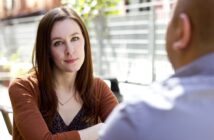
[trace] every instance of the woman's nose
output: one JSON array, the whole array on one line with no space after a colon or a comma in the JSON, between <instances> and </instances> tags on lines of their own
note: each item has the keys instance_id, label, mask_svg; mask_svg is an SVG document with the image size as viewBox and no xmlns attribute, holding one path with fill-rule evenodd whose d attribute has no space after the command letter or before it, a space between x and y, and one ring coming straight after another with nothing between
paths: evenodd
<instances>
[{"instance_id":1,"label":"woman's nose","mask_svg":"<svg viewBox=\"0 0 214 140\"><path fill-rule=\"evenodd\" d=\"M71 42L66 42L66 46L65 53L67 55L72 55L74 52L74 47Z\"/></svg>"}]
</instances>

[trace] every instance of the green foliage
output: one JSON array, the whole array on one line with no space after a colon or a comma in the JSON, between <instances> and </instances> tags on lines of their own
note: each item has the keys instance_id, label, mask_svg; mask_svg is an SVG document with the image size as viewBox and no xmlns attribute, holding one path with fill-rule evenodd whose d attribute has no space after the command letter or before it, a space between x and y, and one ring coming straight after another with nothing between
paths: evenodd
<instances>
[{"instance_id":1,"label":"green foliage","mask_svg":"<svg viewBox=\"0 0 214 140\"><path fill-rule=\"evenodd\" d=\"M116 8L121 0L75 0L77 1L71 0L61 0L61 3L64 5L69 5L73 7L84 19L86 21L87 21L95 17L99 14L107 15L118 14L121 12ZM104 11L104 9L110 9L108 8L113 8L117 10L109 11Z\"/></svg>"},{"instance_id":2,"label":"green foliage","mask_svg":"<svg viewBox=\"0 0 214 140\"><path fill-rule=\"evenodd\" d=\"M17 51L16 53L14 53L10 56L9 60L12 62L14 62L18 61L19 57L20 59L20 55Z\"/></svg>"}]
</instances>

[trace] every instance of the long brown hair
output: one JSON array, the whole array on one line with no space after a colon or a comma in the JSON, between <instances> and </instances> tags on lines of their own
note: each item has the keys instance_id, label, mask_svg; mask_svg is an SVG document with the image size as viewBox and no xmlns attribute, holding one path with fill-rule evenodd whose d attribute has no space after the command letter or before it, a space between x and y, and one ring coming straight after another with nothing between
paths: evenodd
<instances>
[{"instance_id":1,"label":"long brown hair","mask_svg":"<svg viewBox=\"0 0 214 140\"><path fill-rule=\"evenodd\" d=\"M41 20L38 27L35 45L32 58L33 64L33 68L36 74L38 81L39 88L41 93L40 98L40 110L49 127L51 127L51 123L55 113L57 109L57 103L58 103L55 91L54 92L53 73L53 66L54 64L50 52L51 41L50 37L53 26L57 21L61 21L65 19L71 19L77 22L80 27L85 40L85 45L84 49L85 53L85 58L83 63L80 69L77 73L75 81L75 87L77 91L78 91L83 102L83 106L89 110L92 110L90 115L96 114L96 99L92 89L93 83L93 74L92 61L90 41L88 32L82 20L75 11L65 6L53 9L45 14Z\"/></svg>"}]
</instances>

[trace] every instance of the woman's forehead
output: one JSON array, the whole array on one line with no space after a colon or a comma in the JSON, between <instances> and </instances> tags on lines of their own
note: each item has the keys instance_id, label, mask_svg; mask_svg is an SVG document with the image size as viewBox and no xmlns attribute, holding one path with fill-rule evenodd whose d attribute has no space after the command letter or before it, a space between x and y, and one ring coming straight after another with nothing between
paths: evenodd
<instances>
[{"instance_id":1,"label":"woman's forehead","mask_svg":"<svg viewBox=\"0 0 214 140\"><path fill-rule=\"evenodd\" d=\"M51 34L51 38L62 36L66 36L76 34L80 34L81 32L82 34L81 29L79 25L75 20L71 19L64 19L66 20L58 21L53 25L53 26Z\"/></svg>"}]
</instances>

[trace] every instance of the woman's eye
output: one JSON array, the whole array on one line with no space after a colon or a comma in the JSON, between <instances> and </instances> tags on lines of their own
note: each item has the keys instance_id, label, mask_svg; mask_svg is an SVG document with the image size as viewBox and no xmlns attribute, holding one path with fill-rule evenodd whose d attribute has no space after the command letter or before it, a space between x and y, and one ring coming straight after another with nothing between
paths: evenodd
<instances>
[{"instance_id":1,"label":"woman's eye","mask_svg":"<svg viewBox=\"0 0 214 140\"><path fill-rule=\"evenodd\" d=\"M56 43L55 41L53 45L55 46L59 46L63 44L63 42L61 41L56 41Z\"/></svg>"},{"instance_id":2,"label":"woman's eye","mask_svg":"<svg viewBox=\"0 0 214 140\"><path fill-rule=\"evenodd\" d=\"M75 41L79 40L79 37L75 37L71 38L71 41Z\"/></svg>"}]
</instances>

